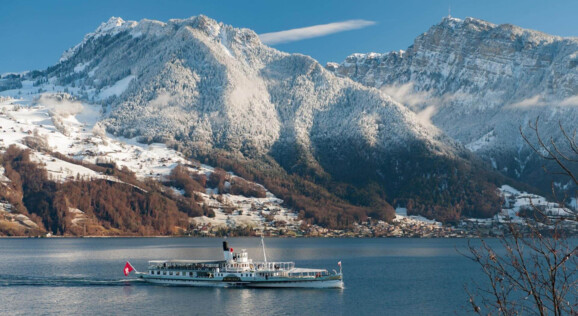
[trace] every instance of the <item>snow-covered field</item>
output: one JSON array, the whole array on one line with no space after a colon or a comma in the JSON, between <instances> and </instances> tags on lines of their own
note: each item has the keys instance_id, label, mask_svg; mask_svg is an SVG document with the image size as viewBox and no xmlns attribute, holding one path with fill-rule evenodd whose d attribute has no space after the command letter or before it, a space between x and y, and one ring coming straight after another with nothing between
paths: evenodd
<instances>
[{"instance_id":1,"label":"snow-covered field","mask_svg":"<svg viewBox=\"0 0 578 316\"><path fill-rule=\"evenodd\" d=\"M508 185L503 185L499 189L505 200L505 203L501 212L497 214L494 218L488 219L469 219L466 221L476 222L477 224L488 225L497 222L503 223L505 222L509 222L521 224L525 223L524 218L520 217L520 212L523 210L533 210L537 208L547 216L554 218L576 218L576 209L570 205L570 207L561 207L559 203L550 202L545 198L541 196L525 192L520 191Z\"/></svg>"},{"instance_id":2,"label":"snow-covered field","mask_svg":"<svg viewBox=\"0 0 578 316\"><path fill-rule=\"evenodd\" d=\"M38 229L38 225L25 215L13 213L13 206L7 203L0 202L0 227L4 230L11 229L15 230ZM1 182L0 184L0 189L3 189Z\"/></svg>"},{"instance_id":3,"label":"snow-covered field","mask_svg":"<svg viewBox=\"0 0 578 316\"><path fill-rule=\"evenodd\" d=\"M284 222L288 225L299 225L300 223L295 213L290 210L280 206L282 200L278 199L269 192L266 198L249 198L242 196L227 194L222 195L222 202L218 201L210 195L202 195L215 210L215 218L210 218L206 216L199 217L192 219L197 225L226 226L230 227L245 226L251 226L257 228L262 228L265 223L265 217L270 215L275 222ZM236 210L229 214L224 211L224 207L230 206L231 204Z\"/></svg>"},{"instance_id":4,"label":"snow-covered field","mask_svg":"<svg viewBox=\"0 0 578 316\"><path fill-rule=\"evenodd\" d=\"M407 216L407 209L405 208L399 207L395 209L396 215L394 222L404 222L412 224L423 224L440 226L443 224L440 222L436 222L438 221L428 219L422 216L411 215Z\"/></svg>"},{"instance_id":5,"label":"snow-covered field","mask_svg":"<svg viewBox=\"0 0 578 316\"><path fill-rule=\"evenodd\" d=\"M532 210L537 207L546 215L553 218L558 218L563 217L568 219L576 218L576 199L571 200L569 207L562 207L557 203L550 202L545 198L541 196L525 192L520 191L508 185L503 185L499 189L504 198L505 202L502 209L494 218L486 219L478 219L474 218L466 219L465 222L473 222L482 225L490 225L497 222L503 223L508 222L523 224L525 222L524 218L520 217L520 211L525 210ZM419 216L408 216L406 208L397 207L396 210L396 216L393 222L404 223L412 225L432 225L441 226L442 223Z\"/></svg>"},{"instance_id":6,"label":"snow-covered field","mask_svg":"<svg viewBox=\"0 0 578 316\"><path fill-rule=\"evenodd\" d=\"M562 207L557 203L547 201L544 197L524 192L519 191L512 187L504 184L500 189L506 200L506 204L500 215L500 219L507 217L511 218L515 220L520 220L518 213L524 208L530 209L534 207L540 208L542 212L549 216L560 216L565 217L572 216L573 212L568 208Z\"/></svg>"}]
</instances>

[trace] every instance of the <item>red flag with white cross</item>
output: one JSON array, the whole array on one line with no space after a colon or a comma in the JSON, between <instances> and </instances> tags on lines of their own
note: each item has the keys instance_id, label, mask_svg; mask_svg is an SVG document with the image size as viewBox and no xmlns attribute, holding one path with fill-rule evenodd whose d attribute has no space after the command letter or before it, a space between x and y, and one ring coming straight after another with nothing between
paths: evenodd
<instances>
[{"instance_id":1,"label":"red flag with white cross","mask_svg":"<svg viewBox=\"0 0 578 316\"><path fill-rule=\"evenodd\" d=\"M125 276L127 276L131 273L130 272L134 270L134 269L131 264L127 261L124 268L124 272L123 270Z\"/></svg>"}]
</instances>

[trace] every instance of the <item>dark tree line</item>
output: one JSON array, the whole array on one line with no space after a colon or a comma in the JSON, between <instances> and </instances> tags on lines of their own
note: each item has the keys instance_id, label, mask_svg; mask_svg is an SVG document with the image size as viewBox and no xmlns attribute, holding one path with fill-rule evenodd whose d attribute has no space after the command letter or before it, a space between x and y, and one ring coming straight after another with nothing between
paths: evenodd
<instances>
[{"instance_id":1,"label":"dark tree line","mask_svg":"<svg viewBox=\"0 0 578 316\"><path fill-rule=\"evenodd\" d=\"M30 159L30 151L21 149L12 144L2 156L2 164L6 170L5 174L11 181L11 185L15 192L19 192L8 197L18 212L29 215L54 234L70 234L74 235L87 234L122 235L130 234L135 235L165 235L174 234L179 227L188 228L188 216L196 216L203 215L204 209L195 201L174 195L164 187L152 180L143 182L138 181L132 172L126 169L102 170L102 166L91 165L92 168L113 174L124 182L116 182L103 179L91 180L78 178L73 181L67 181L63 183L52 181L43 167ZM82 228L72 225L71 207L82 210L88 219Z\"/></svg>"},{"instance_id":2,"label":"dark tree line","mask_svg":"<svg viewBox=\"0 0 578 316\"><path fill-rule=\"evenodd\" d=\"M449 158L436 156L418 145L389 156L380 156L370 148L352 146L349 152L331 153L329 143L317 149L320 157L312 157L305 149L278 147L269 155L248 157L218 149L191 154L207 163L231 171L243 178L260 183L283 200L286 205L297 211L305 221L330 228L346 228L369 217L389 221L395 216L393 205L407 207L409 214L421 215L448 223L454 223L465 217L490 218L501 210L503 202L496 185L508 183L507 179L495 172L478 159ZM209 186L218 186L221 192L222 184L226 176L217 171L209 181Z\"/></svg>"},{"instance_id":3,"label":"dark tree line","mask_svg":"<svg viewBox=\"0 0 578 316\"><path fill-rule=\"evenodd\" d=\"M233 172L241 178L263 184L269 190L284 201L284 204L298 212L300 218L311 224L316 224L330 228L342 228L351 227L354 223L366 220L368 216L389 220L394 217L394 210L388 203L383 200L368 201L365 205L356 205L338 196L328 189L335 187L344 192L355 192L362 194L363 189L341 182L327 183L328 188L304 177L299 174L289 173L270 156L265 156L257 158L247 158L220 150L216 150L209 153L204 153L196 155L204 162ZM217 172L213 183L209 180L208 185L220 183L224 176L221 172Z\"/></svg>"}]
</instances>

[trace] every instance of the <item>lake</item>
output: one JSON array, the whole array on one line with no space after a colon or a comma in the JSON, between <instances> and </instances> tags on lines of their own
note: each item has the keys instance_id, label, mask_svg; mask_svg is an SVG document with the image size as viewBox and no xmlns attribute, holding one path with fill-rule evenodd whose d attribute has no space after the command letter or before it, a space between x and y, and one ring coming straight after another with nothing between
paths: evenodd
<instances>
[{"instance_id":1,"label":"lake","mask_svg":"<svg viewBox=\"0 0 578 316\"><path fill-rule=\"evenodd\" d=\"M56 314L191 315L434 315L463 314L470 311L464 285L474 279L483 281L479 268L457 252L456 247L465 251L466 239L265 239L268 261L295 261L299 267L338 269L337 261L342 261L345 289L259 289L174 287L148 284L131 276L125 278L122 272L126 259L138 270L145 271L149 259L209 259L222 258L221 238L86 238L82 239L53 238L49 239L0 239L0 315ZM262 260L259 238L228 238L229 245L238 249L246 248L253 260Z\"/></svg>"}]
</instances>

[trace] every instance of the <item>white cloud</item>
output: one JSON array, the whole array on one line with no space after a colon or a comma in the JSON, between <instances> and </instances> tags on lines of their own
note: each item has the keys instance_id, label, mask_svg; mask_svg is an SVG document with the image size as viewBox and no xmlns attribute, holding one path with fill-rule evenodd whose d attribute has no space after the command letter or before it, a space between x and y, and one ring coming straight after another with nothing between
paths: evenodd
<instances>
[{"instance_id":1,"label":"white cloud","mask_svg":"<svg viewBox=\"0 0 578 316\"><path fill-rule=\"evenodd\" d=\"M413 82L409 82L401 85L394 85L384 86L380 88L382 92L390 96L395 100L401 103L414 112L418 120L425 125L434 125L431 120L433 116L435 116L440 109L447 105L451 104L457 100L467 100L472 98L472 96L466 93L461 92L451 93L447 93L440 96L436 96L430 91L415 91Z\"/></svg>"},{"instance_id":2,"label":"white cloud","mask_svg":"<svg viewBox=\"0 0 578 316\"><path fill-rule=\"evenodd\" d=\"M418 111L426 104L437 103L437 100L433 100L433 99L427 91L414 91L414 86L413 81L402 85L398 85L382 86L381 91L390 96L397 101L405 105L414 111Z\"/></svg>"},{"instance_id":3,"label":"white cloud","mask_svg":"<svg viewBox=\"0 0 578 316\"><path fill-rule=\"evenodd\" d=\"M161 108L166 106L173 101L174 97L173 97L168 93L164 92L166 93L161 93L154 99L149 102L149 105L154 108Z\"/></svg>"},{"instance_id":4,"label":"white cloud","mask_svg":"<svg viewBox=\"0 0 578 316\"><path fill-rule=\"evenodd\" d=\"M578 106L578 96L572 96L563 100L558 104L561 106Z\"/></svg>"},{"instance_id":5,"label":"white cloud","mask_svg":"<svg viewBox=\"0 0 578 316\"><path fill-rule=\"evenodd\" d=\"M362 28L376 24L374 21L362 20L348 20L346 21L338 22L293 29L277 32L265 33L258 35L264 44L272 45L297 41L312 38L324 36L340 32Z\"/></svg>"},{"instance_id":6,"label":"white cloud","mask_svg":"<svg viewBox=\"0 0 578 316\"><path fill-rule=\"evenodd\" d=\"M438 109L435 105L432 105L427 107L423 110L417 113L416 114L417 119L424 125L428 125L433 126L434 124L432 123L431 118L436 114Z\"/></svg>"},{"instance_id":7,"label":"white cloud","mask_svg":"<svg viewBox=\"0 0 578 316\"><path fill-rule=\"evenodd\" d=\"M431 119L437 112L440 105L444 104L445 98L449 99L449 97L445 95L443 100L437 97L432 96L429 91L414 91L414 82L409 82L402 85L398 85L382 86L381 91L390 96L395 100L403 104L415 113L416 113L416 117L422 125L433 126Z\"/></svg>"},{"instance_id":8,"label":"white cloud","mask_svg":"<svg viewBox=\"0 0 578 316\"><path fill-rule=\"evenodd\" d=\"M54 115L65 117L78 114L83 111L83 105L81 102L74 100L68 95L42 94L36 102L37 103L47 107Z\"/></svg>"},{"instance_id":9,"label":"white cloud","mask_svg":"<svg viewBox=\"0 0 578 316\"><path fill-rule=\"evenodd\" d=\"M536 95L534 96L515 103L514 103L509 106L516 108L526 108L531 107L542 106L546 105L541 95Z\"/></svg>"},{"instance_id":10,"label":"white cloud","mask_svg":"<svg viewBox=\"0 0 578 316\"><path fill-rule=\"evenodd\" d=\"M540 94L534 96L512 104L511 103L510 107L519 108L542 107L548 106L571 107L578 107L578 95L573 96L560 100L549 98L545 98Z\"/></svg>"}]
</instances>

